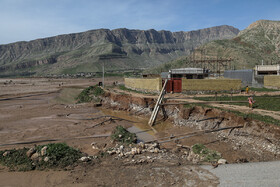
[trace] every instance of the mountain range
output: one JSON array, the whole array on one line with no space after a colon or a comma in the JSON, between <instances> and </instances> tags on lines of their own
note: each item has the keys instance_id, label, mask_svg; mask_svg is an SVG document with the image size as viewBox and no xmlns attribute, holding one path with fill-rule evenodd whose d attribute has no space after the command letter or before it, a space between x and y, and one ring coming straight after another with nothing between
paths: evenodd
<instances>
[{"instance_id":1,"label":"mountain range","mask_svg":"<svg viewBox=\"0 0 280 187\"><path fill-rule=\"evenodd\" d=\"M239 32L237 36L236 36L231 39L225 39L212 41L207 43L200 46L196 49L197 52L193 54L188 57L182 57L153 69L153 72L165 71L171 68L185 67L186 62L191 58L202 59L233 59L230 69L252 69L255 65L268 64L280 64L280 21L263 20L259 20L251 24L245 29ZM203 51L203 55L201 55L201 51Z\"/></svg>"},{"instance_id":2,"label":"mountain range","mask_svg":"<svg viewBox=\"0 0 280 187\"><path fill-rule=\"evenodd\" d=\"M27 42L18 42L4 45L0 45L0 76L13 76L28 75L43 76L49 74L72 74L80 72L94 72L101 71L104 62L106 70L114 70L137 68L149 68L154 67L190 54L193 49L215 40L229 41L223 39L230 39L236 37L240 30L231 26L223 25L209 28L186 32L177 32L149 30L130 30L125 28L112 30L106 29L91 30L85 32L61 35L47 38L39 39ZM234 40L238 42L238 38Z\"/></svg>"}]
</instances>

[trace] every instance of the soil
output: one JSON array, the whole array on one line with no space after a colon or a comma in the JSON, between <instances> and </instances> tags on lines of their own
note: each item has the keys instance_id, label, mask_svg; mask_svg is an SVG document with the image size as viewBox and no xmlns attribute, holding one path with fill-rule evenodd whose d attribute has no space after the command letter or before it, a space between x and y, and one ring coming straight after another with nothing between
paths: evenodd
<instances>
[{"instance_id":1,"label":"soil","mask_svg":"<svg viewBox=\"0 0 280 187\"><path fill-rule=\"evenodd\" d=\"M110 144L111 140L109 136L111 132L117 125L121 125L127 128L133 126L134 123L124 120L116 120L93 128L93 126L104 120L102 118L93 120L91 119L109 114L113 111L94 107L94 103L84 104L75 104L74 97L78 95L83 88L97 83L101 80L95 79L80 79L76 80L70 79L13 79L11 84L4 84L8 80L0 80L0 99L0 150L27 147L31 147L35 144L43 144L57 142L64 142L71 146L79 149L87 155L95 155L99 154L99 150L92 149L92 142L102 145ZM160 162L135 164L126 164L125 160L114 159L114 157L106 157L92 162L80 164L61 170L35 171L23 172L11 172L6 168L0 165L0 176L1 186L113 186L121 185L124 186L154 186L158 185L167 186L173 185L178 186L210 186L217 186L218 182L217 178L206 170L194 165L187 163L180 158L174 158L171 161L162 159ZM140 119L124 114L128 120L134 121L138 125L147 119ZM106 80L106 84L112 84L115 79ZM118 117L124 117L119 114Z\"/></svg>"},{"instance_id":2,"label":"soil","mask_svg":"<svg viewBox=\"0 0 280 187\"><path fill-rule=\"evenodd\" d=\"M88 155L98 155L100 150L92 149L92 142L109 148L112 143L109 136L114 128L119 124L127 128L134 126L150 134L156 139L167 137L171 137L171 141L160 146L169 150L168 155L170 159L161 159L151 163L129 164L128 159L118 159L113 156L106 156L91 162L79 164L62 170L35 171L23 172L9 172L7 168L0 166L0 173L1 186L113 186L161 186L217 186L219 182L217 177L208 171L184 159L181 151L177 146L178 144L189 147L197 143L202 143L211 149L218 151L229 163L258 161L279 160L279 139L280 131L278 127L249 120L213 109L209 110L201 108L187 109L179 107L166 107L169 119L165 121L161 120L162 114L158 117L156 125L151 128L147 123L157 95L144 96L140 94L130 93L113 88L106 92L106 97L103 98L102 107L96 107L95 103L77 104L74 99L83 88L96 84L102 79L45 79L0 79L0 150L15 148L31 147L35 144L45 144L49 142L62 142L79 149ZM172 140L172 135L185 134L204 129L213 128L218 122L221 128L236 125L243 125L248 128L230 130L194 136L176 141ZM94 127L93 126L102 122L104 118L93 119L106 115L114 116L124 119L109 121ZM113 81L123 82L117 78L108 78L104 85L112 85ZM203 120L210 118L216 119Z\"/></svg>"}]
</instances>

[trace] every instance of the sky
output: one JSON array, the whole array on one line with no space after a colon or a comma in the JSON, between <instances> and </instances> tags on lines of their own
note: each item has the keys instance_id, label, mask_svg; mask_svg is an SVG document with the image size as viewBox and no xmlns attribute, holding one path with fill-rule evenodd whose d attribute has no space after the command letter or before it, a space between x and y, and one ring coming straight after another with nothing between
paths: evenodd
<instances>
[{"instance_id":1,"label":"sky","mask_svg":"<svg viewBox=\"0 0 280 187\"><path fill-rule=\"evenodd\" d=\"M276 20L280 20L280 0L0 0L0 44L6 44L18 41L28 41L36 39L71 33L82 32L89 30L104 28L111 29L124 28L146 30L150 29L176 31L188 31L195 30L222 25L230 25L242 30L254 22L261 19Z\"/></svg>"}]
</instances>

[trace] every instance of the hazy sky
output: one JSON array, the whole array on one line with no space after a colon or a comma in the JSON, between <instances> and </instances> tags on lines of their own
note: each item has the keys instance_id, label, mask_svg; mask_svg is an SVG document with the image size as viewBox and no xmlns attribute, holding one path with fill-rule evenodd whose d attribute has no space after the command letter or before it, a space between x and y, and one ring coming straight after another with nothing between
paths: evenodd
<instances>
[{"instance_id":1,"label":"hazy sky","mask_svg":"<svg viewBox=\"0 0 280 187\"><path fill-rule=\"evenodd\" d=\"M152 28L157 30L186 31L194 30L221 25L230 25L240 29L244 29L253 22L261 19L280 20L280 0L0 0L0 44L5 44L18 41L26 41L63 34L87 31L87 30L103 28L114 29L118 28L139 29L147 30Z\"/></svg>"}]
</instances>

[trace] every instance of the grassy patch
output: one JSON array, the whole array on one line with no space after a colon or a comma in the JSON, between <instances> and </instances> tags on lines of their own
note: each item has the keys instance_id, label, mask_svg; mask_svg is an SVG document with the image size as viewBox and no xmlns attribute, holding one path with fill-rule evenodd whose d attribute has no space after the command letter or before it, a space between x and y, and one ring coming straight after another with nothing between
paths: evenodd
<instances>
[{"instance_id":1,"label":"grassy patch","mask_svg":"<svg viewBox=\"0 0 280 187\"><path fill-rule=\"evenodd\" d=\"M249 91L264 92L269 92L280 91L276 89L265 88L264 87L262 88L258 88L250 87ZM244 90L247 88L245 87L243 88L241 89Z\"/></svg>"},{"instance_id":2,"label":"grassy patch","mask_svg":"<svg viewBox=\"0 0 280 187\"><path fill-rule=\"evenodd\" d=\"M213 150L206 148L205 145L201 144L196 144L192 146L192 151L196 154L200 155L203 159L204 161L208 162L217 161L221 158L221 154Z\"/></svg>"},{"instance_id":3,"label":"grassy patch","mask_svg":"<svg viewBox=\"0 0 280 187\"><path fill-rule=\"evenodd\" d=\"M260 121L270 124L272 124L280 126L280 120L275 119L272 117L265 115L256 114L252 113L248 114L237 111L228 111L244 118L249 118Z\"/></svg>"},{"instance_id":4,"label":"grassy patch","mask_svg":"<svg viewBox=\"0 0 280 187\"><path fill-rule=\"evenodd\" d=\"M265 110L280 111L280 104L279 106L280 100L280 96L271 96L265 95L263 96L254 96L255 104L254 103L254 108L264 109ZM248 96L235 96L231 98L230 96L219 96L218 98L217 96L217 101L248 101ZM215 97L196 97L195 99L206 101L215 101ZM230 104L235 105L248 106L248 103L232 103Z\"/></svg>"},{"instance_id":5,"label":"grassy patch","mask_svg":"<svg viewBox=\"0 0 280 187\"><path fill-rule=\"evenodd\" d=\"M238 111L225 109L224 108L216 107L204 104L185 104L184 107L187 108L192 108L196 106L200 106L204 108L214 108L231 113L233 113L238 116L240 116L244 118L249 118L260 121L265 123L272 124L280 126L280 120L275 119L272 117L266 115L262 115L253 113L247 114L249 113L243 113Z\"/></svg>"},{"instance_id":6,"label":"grassy patch","mask_svg":"<svg viewBox=\"0 0 280 187\"><path fill-rule=\"evenodd\" d=\"M79 94L77 98L76 98L78 103L88 102L95 101L99 101L99 98L98 97L104 94L104 90L100 87L96 85L95 86L91 86L85 89Z\"/></svg>"},{"instance_id":7,"label":"grassy patch","mask_svg":"<svg viewBox=\"0 0 280 187\"><path fill-rule=\"evenodd\" d=\"M28 157L26 153L28 152L29 148L16 149L0 151L0 163L5 166L7 166L10 170L15 171L27 171L37 169L41 170L47 168L63 168L73 164L82 156L81 152L69 146L64 143L54 143L50 144L37 146L34 147L35 153L33 154L38 154L37 158ZM41 149L46 146L46 154L41 155ZM45 160L47 156L47 161Z\"/></svg>"},{"instance_id":8,"label":"grassy patch","mask_svg":"<svg viewBox=\"0 0 280 187\"><path fill-rule=\"evenodd\" d=\"M125 128L121 126L117 126L112 133L113 134L111 136L112 140L119 142L123 144L132 144L137 142L137 138L135 133L131 133L125 129Z\"/></svg>"}]
</instances>

